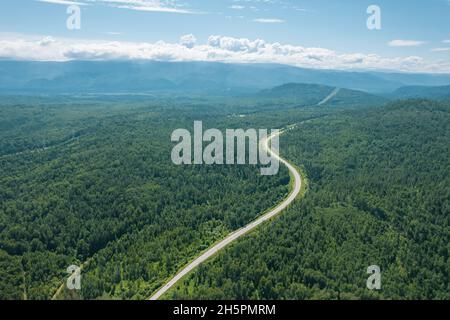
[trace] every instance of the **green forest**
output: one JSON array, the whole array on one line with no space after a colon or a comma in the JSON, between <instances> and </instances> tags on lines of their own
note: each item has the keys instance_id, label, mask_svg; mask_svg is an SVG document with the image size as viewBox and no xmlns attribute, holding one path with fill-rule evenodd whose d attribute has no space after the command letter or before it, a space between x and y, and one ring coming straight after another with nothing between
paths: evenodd
<instances>
[{"instance_id":1,"label":"green forest","mask_svg":"<svg viewBox=\"0 0 450 320\"><path fill-rule=\"evenodd\" d=\"M396 102L372 109L346 111L310 121L282 136L283 154L306 172L309 188L305 198L297 202L279 218L231 246L211 261L201 266L165 296L171 299L449 299L450 200L450 104L423 100L409 100ZM382 288L378 291L366 290L367 267L374 264L380 266L382 273Z\"/></svg>"},{"instance_id":2,"label":"green forest","mask_svg":"<svg viewBox=\"0 0 450 320\"><path fill-rule=\"evenodd\" d=\"M177 299L334 299L449 298L450 182L450 103L427 100L409 100L387 103L385 99L345 90L327 105L314 106L330 93L329 87L313 87L304 101L285 93L289 86L256 96L234 97L223 96L75 97L40 98L3 96L0 105L0 299L147 299L183 266L229 233L245 225L282 200L289 192L290 177L284 166L276 176L261 176L256 166L175 166L170 159L172 130L192 127L194 120L202 120L208 128L280 128L298 124L281 137L281 155L302 169L308 184L307 193L282 214L223 251L180 282L165 298ZM72 264L83 266L81 291L58 290L67 278L66 268ZM367 266L378 264L382 271L382 291L370 291L365 288ZM279 94L286 96L281 105L274 104Z\"/></svg>"},{"instance_id":3,"label":"green forest","mask_svg":"<svg viewBox=\"0 0 450 320\"><path fill-rule=\"evenodd\" d=\"M212 127L228 127L235 118L224 116L221 108L180 106L168 106L168 101L148 104L137 101L133 109L124 104L107 106L112 108L105 113L105 103L84 101L79 105L63 102L52 105L13 105L3 107L5 126L16 129L2 132L12 140L1 159L0 218L0 262L3 266L0 286L1 298L49 299L67 276L66 267L72 264L81 265L88 262L83 272L83 289L75 298L93 299L98 298L141 299L147 297L178 269L215 241L252 220L259 214L279 201L288 193L289 177L286 169L282 168L279 175L270 177L261 176L255 166L175 166L170 159L171 144L170 135L175 128L191 128L195 119L203 119ZM32 139L25 132L35 130L45 137L46 145ZM72 130L80 133L72 138ZM43 126L49 130L40 133Z\"/></svg>"}]
</instances>

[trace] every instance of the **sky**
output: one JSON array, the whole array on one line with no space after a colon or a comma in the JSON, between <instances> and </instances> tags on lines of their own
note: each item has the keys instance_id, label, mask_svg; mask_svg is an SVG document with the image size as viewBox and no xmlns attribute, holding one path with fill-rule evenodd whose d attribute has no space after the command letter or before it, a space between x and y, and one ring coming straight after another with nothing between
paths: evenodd
<instances>
[{"instance_id":1,"label":"sky","mask_svg":"<svg viewBox=\"0 0 450 320\"><path fill-rule=\"evenodd\" d=\"M450 73L450 0L178 0L2 0L0 14L0 59L59 61L73 60L144 59L170 61L213 61L254 63L261 62L272 62L305 67L335 69L391 70L413 72ZM366 24L373 11L368 14L368 8L374 4L380 9L380 29L370 30ZM77 9L81 10L78 19L71 19L71 29L67 25L67 20L76 16ZM79 28L73 28L75 22L79 20Z\"/></svg>"}]
</instances>

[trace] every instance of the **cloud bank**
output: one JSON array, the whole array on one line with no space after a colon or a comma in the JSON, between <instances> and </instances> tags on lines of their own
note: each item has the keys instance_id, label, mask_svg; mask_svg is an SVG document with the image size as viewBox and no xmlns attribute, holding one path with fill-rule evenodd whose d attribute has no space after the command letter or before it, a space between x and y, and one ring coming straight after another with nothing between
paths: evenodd
<instances>
[{"instance_id":1,"label":"cloud bank","mask_svg":"<svg viewBox=\"0 0 450 320\"><path fill-rule=\"evenodd\" d=\"M10 59L44 61L101 60L146 60L169 61L209 61L235 63L276 63L309 68L332 69L358 69L362 70L375 69L415 72L450 73L450 61L429 61L417 56L395 57L384 57L374 54L348 53L341 53L328 49L267 42L261 39L252 40L244 38L236 38L218 35L211 35L205 44L198 43L194 35L184 35L177 44L160 41L154 43L142 42L131 42L80 40L45 37L33 37L22 35L16 35L0 34L0 59Z\"/></svg>"}]
</instances>

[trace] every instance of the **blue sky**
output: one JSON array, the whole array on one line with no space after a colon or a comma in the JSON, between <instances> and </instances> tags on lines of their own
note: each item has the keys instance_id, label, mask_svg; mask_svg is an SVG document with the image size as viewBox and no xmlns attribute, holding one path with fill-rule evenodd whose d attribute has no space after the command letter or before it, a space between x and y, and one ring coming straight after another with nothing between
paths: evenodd
<instances>
[{"instance_id":1,"label":"blue sky","mask_svg":"<svg viewBox=\"0 0 450 320\"><path fill-rule=\"evenodd\" d=\"M71 1L57 0L2 0L0 15L0 32L4 40L0 49L0 56L5 57L5 52L15 51L9 47L14 37L25 42L39 39L52 39L54 48L57 41L75 45L77 41L97 41L145 43L156 43L161 40L168 44L178 44L182 36L189 35L196 40L194 45L210 44L210 36L218 36L226 38L216 48L231 50L232 61L240 60L236 51L241 51L244 62L261 58L249 55L249 47L254 50L255 40L260 39L271 45L277 43L282 45L274 62L303 65L302 57L298 55L298 50L293 53L285 53L289 46L301 48L320 48L324 50L315 55L318 51L306 51L305 55L313 60L305 62L307 66L315 66L314 61L323 61L316 67L330 67L345 68L341 60L350 59L353 67L358 68L354 61L364 60L361 68L392 68L388 62L374 63L375 55L380 59L391 59L393 69L402 69L394 62L400 59L407 59L409 65L416 63L412 57L420 59L423 68L431 70L450 67L450 0L230 0L76 0ZM67 7L73 2L81 6L81 30L70 30L66 29ZM380 6L382 30L368 30L366 23L368 16L367 7L372 4ZM248 39L243 49L236 49L236 42L230 47L230 39ZM202 59L199 52L186 53L188 59ZM269 51L275 51L272 46L264 51L264 59L270 59ZM43 59L52 59L48 47ZM280 50L290 58L278 56ZM198 48L204 56L206 48ZM342 59L332 64L331 59ZM108 57L103 51L100 57ZM214 52L208 56L219 56ZM22 50L28 48L22 44ZM180 59L179 52L175 59ZM171 50L166 46L163 50ZM325 62L329 54L330 60Z\"/></svg>"}]
</instances>

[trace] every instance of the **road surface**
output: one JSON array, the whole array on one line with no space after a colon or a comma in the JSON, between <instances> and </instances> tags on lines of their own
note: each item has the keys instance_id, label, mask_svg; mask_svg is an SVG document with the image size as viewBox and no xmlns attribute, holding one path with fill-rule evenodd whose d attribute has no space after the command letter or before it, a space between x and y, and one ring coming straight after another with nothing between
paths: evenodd
<instances>
[{"instance_id":1,"label":"road surface","mask_svg":"<svg viewBox=\"0 0 450 320\"><path fill-rule=\"evenodd\" d=\"M339 93L340 89L341 88L337 88L335 89L325 98L320 102L316 105L320 106L326 103L336 96Z\"/></svg>"},{"instance_id":2,"label":"road surface","mask_svg":"<svg viewBox=\"0 0 450 320\"><path fill-rule=\"evenodd\" d=\"M208 259L217 253L225 247L237 239L247 234L263 223L277 215L292 203L300 193L302 184L301 176L297 169L288 162L282 158L274 151L270 149L269 142L277 135L281 135L284 131L280 131L271 135L266 139L260 142L266 151L267 150L270 155L276 158L289 169L291 175L294 179L294 185L293 189L287 198L270 211L244 227L233 232L224 239L209 249L185 267L151 297L150 300L157 300L186 275Z\"/></svg>"}]
</instances>

